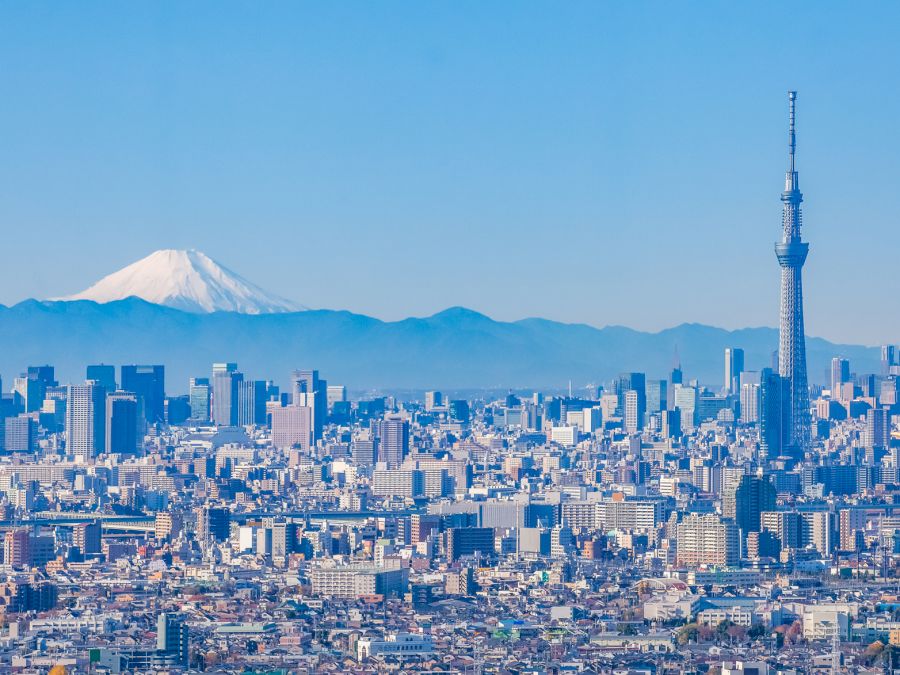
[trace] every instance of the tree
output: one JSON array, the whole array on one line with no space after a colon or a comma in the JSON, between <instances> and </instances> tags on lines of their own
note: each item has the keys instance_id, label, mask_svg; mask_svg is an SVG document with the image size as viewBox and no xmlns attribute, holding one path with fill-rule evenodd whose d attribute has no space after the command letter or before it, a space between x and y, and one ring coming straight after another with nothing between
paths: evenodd
<instances>
[{"instance_id":1,"label":"tree","mask_svg":"<svg viewBox=\"0 0 900 675\"><path fill-rule=\"evenodd\" d=\"M745 641L747 637L748 631L745 627L734 624L727 629L727 633L733 645L736 642L740 643Z\"/></svg>"},{"instance_id":2,"label":"tree","mask_svg":"<svg viewBox=\"0 0 900 675\"><path fill-rule=\"evenodd\" d=\"M766 627L762 624L755 624L749 629L748 634L749 638L754 641L766 636L767 632Z\"/></svg>"},{"instance_id":3,"label":"tree","mask_svg":"<svg viewBox=\"0 0 900 675\"><path fill-rule=\"evenodd\" d=\"M677 631L676 636L676 641L680 646L684 646L693 641L696 642L699 635L698 627L696 623L689 623Z\"/></svg>"}]
</instances>

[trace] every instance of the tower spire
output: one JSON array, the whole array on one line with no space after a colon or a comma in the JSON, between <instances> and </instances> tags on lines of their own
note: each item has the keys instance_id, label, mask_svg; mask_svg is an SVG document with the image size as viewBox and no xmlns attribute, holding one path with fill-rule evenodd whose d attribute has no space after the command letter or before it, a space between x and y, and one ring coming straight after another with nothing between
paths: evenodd
<instances>
[{"instance_id":1,"label":"tower spire","mask_svg":"<svg viewBox=\"0 0 900 675\"><path fill-rule=\"evenodd\" d=\"M795 107L797 96L797 91L789 91L789 170L792 175L795 171L795 157L796 147L795 124Z\"/></svg>"},{"instance_id":2,"label":"tower spire","mask_svg":"<svg viewBox=\"0 0 900 675\"><path fill-rule=\"evenodd\" d=\"M779 375L789 382L790 397L785 406L785 419L789 420L788 444L794 449L802 451L808 447L811 433L810 426L809 396L807 379L804 320L803 315L802 268L808 253L808 244L801 240L801 206L802 200L796 167L796 91L789 91L789 162L784 191L781 196L783 207L783 239L775 245L776 254L781 270L780 328L779 349Z\"/></svg>"}]
</instances>

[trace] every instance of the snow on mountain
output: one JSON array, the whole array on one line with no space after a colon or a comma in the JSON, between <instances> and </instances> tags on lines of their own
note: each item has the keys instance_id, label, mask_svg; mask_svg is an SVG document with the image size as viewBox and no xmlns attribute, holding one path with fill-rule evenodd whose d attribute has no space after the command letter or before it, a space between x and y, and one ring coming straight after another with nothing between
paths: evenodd
<instances>
[{"instance_id":1,"label":"snow on mountain","mask_svg":"<svg viewBox=\"0 0 900 675\"><path fill-rule=\"evenodd\" d=\"M266 291L219 264L201 252L194 250L168 250L157 251L124 268L105 277L84 291L57 300L88 300L104 303L135 296L149 302L195 313L205 313L224 311L248 314L263 314L299 311L306 308Z\"/></svg>"}]
</instances>

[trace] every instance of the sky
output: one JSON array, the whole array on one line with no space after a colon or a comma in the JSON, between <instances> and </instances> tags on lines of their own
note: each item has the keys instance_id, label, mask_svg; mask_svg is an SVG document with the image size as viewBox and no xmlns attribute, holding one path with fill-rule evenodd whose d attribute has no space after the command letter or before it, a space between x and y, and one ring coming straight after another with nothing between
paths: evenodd
<instances>
[{"instance_id":1,"label":"sky","mask_svg":"<svg viewBox=\"0 0 900 675\"><path fill-rule=\"evenodd\" d=\"M781 195L787 158L787 90L798 89L798 169L805 198L803 235L812 246L804 272L807 333L849 343L900 342L898 234L900 158L899 3L806 3L498 2L7 2L0 4L0 223L0 304L70 294L159 248L196 248L260 285L310 307L345 309L393 320L462 305L505 321L535 316L563 321L658 330L689 321L731 328L778 324L779 272L772 247L781 226Z\"/></svg>"}]
</instances>

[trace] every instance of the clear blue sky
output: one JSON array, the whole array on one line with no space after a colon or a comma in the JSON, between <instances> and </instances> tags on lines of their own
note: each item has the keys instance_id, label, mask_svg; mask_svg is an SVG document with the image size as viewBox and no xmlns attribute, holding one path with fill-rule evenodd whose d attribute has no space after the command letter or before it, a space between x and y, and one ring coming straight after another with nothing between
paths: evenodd
<instances>
[{"instance_id":1,"label":"clear blue sky","mask_svg":"<svg viewBox=\"0 0 900 675\"><path fill-rule=\"evenodd\" d=\"M899 5L895 3L368 2L10 3L0 4L0 216L4 243L0 267L0 303L71 293L158 248L198 248L259 284L312 307L343 308L391 319L463 305L502 319L542 316L559 320L658 329L688 321L732 327L777 324L778 270L772 247L780 228L780 193L786 161L787 89L799 89L799 167L811 253L805 270L807 332L848 342L900 341L898 216L900 209Z\"/></svg>"}]
</instances>

